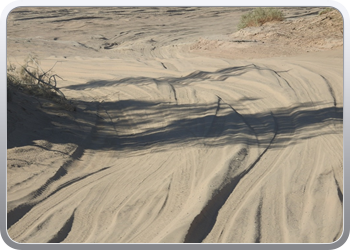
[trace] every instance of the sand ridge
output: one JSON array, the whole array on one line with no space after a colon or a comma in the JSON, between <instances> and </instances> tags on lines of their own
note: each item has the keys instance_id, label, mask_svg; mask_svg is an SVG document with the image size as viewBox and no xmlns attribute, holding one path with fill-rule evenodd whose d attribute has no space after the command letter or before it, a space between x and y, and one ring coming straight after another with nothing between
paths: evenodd
<instances>
[{"instance_id":1,"label":"sand ridge","mask_svg":"<svg viewBox=\"0 0 350 250\"><path fill-rule=\"evenodd\" d=\"M76 111L68 111L47 100L39 100L16 91L8 105L7 183L8 232L13 241L26 243L49 242L78 243L170 243L193 242L213 243L290 242L333 242L342 234L343 164L343 54L338 23L321 25L319 29L334 28L322 45L313 51L303 46L289 54L283 42L277 44L275 54L261 53L271 46L271 40L265 40L268 45L244 43L245 49L255 53L243 55L244 49L227 40L244 32L248 40L253 28L241 31L235 30L240 16L250 8L178 8L57 8L17 8L8 17L8 59L19 64L30 52L38 55L44 68L51 68L65 80L58 83L61 90L76 106ZM305 17L304 26L319 23L323 17L316 15L321 8L283 8L289 19L281 24L270 24L270 32L278 30L278 25L294 25ZM264 26L254 31L263 36L268 28ZM337 20L333 11L329 22Z\"/></svg>"}]
</instances>

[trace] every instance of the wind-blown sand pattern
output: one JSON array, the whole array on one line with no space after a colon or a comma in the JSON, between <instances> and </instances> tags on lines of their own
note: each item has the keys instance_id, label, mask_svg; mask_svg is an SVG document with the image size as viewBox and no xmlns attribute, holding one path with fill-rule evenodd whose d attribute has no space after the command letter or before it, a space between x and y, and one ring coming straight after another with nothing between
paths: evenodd
<instances>
[{"instance_id":1,"label":"wind-blown sand pattern","mask_svg":"<svg viewBox=\"0 0 350 250\"><path fill-rule=\"evenodd\" d=\"M17 8L8 17L8 58L13 63L20 63L31 52L40 56L42 68L49 69L56 63L54 71L65 80L58 83L61 90L76 106L76 111L66 111L50 101L39 100L16 91L8 105L7 195L8 204L8 234L14 241L24 243L50 242L75 243L171 243L191 242L218 243L285 242L332 242L341 237L343 216L343 78L342 19L337 11L318 16L319 8L284 8L287 21L236 31L240 16L251 8Z\"/></svg>"}]
</instances>

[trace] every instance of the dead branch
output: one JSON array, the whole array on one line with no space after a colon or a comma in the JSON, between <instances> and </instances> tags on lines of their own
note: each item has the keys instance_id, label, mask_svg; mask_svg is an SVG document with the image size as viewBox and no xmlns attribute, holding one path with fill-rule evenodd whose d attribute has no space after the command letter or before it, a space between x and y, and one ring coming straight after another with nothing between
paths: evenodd
<instances>
[{"instance_id":1,"label":"dead branch","mask_svg":"<svg viewBox=\"0 0 350 250\"><path fill-rule=\"evenodd\" d=\"M46 82L42 79L43 77L47 72L44 72L44 74L40 76L38 77L40 78L38 78L29 71L24 67L22 66L26 73L27 73L32 77L38 81L38 83L41 83L57 92L63 99L66 99L64 95L59 89L59 88L56 87L56 82L55 75L53 75L55 80L55 86L51 85L51 84ZM51 77L48 79L51 79L52 75Z\"/></svg>"}]
</instances>

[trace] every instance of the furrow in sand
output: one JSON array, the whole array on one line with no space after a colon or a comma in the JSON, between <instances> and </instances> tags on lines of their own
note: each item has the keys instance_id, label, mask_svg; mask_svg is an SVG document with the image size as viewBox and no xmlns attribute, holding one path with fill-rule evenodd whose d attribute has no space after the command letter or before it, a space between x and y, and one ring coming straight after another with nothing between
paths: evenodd
<instances>
[{"instance_id":1,"label":"furrow in sand","mask_svg":"<svg viewBox=\"0 0 350 250\"><path fill-rule=\"evenodd\" d=\"M79 182L72 186L67 187L67 190L61 192L57 192L56 195L35 204L30 206L36 211L28 211L28 215L24 216L23 219L18 221L15 226L10 228L10 232L11 238L17 241L18 238L22 238L34 228L36 228L39 226L35 226L45 215L54 213L66 207L73 206L78 207L80 202L85 199L84 195L88 192L89 188L87 188L97 184L103 179L110 176L110 171L109 173L93 178L87 178L86 181ZM50 227L56 229L56 225L51 223ZM48 233L49 229L47 229L45 233ZM40 233L44 232L42 229ZM59 219L60 217L55 218ZM26 206L27 204L23 205Z\"/></svg>"},{"instance_id":2,"label":"furrow in sand","mask_svg":"<svg viewBox=\"0 0 350 250\"><path fill-rule=\"evenodd\" d=\"M41 201L37 201L35 202L31 201L25 204L22 204L14 208L7 213L7 227L8 229L14 224L18 221L36 205ZM67 173L65 166L61 166L58 170L53 177L49 178L49 180L43 185L40 188L28 195L30 197L25 197L31 200L35 199L38 197L47 189L49 185L58 180L62 177L66 175ZM70 164L73 161L69 161Z\"/></svg>"},{"instance_id":3,"label":"furrow in sand","mask_svg":"<svg viewBox=\"0 0 350 250\"><path fill-rule=\"evenodd\" d=\"M320 75L324 80L327 85L329 92L331 95L333 99L333 104L335 108L337 105L337 103L335 95L333 88L332 88L330 83L324 76L320 74Z\"/></svg>"},{"instance_id":4,"label":"furrow in sand","mask_svg":"<svg viewBox=\"0 0 350 250\"><path fill-rule=\"evenodd\" d=\"M326 94L329 93L331 97L331 99L335 108L343 101L341 99L337 101L337 95L339 99L339 93L337 94L331 83L329 79L325 77L323 73L321 75L320 71L321 72L321 70L316 70L310 67L310 66L292 63L289 64L293 65L295 69L302 70L303 70L303 72L299 72L299 74L294 76L297 80L297 78L301 78L303 80L299 82L302 83L307 83L307 85L308 89L301 85L303 85L304 84L299 85L299 88L303 88L306 94L307 93L310 101L312 99L309 94L312 94L313 97L319 98L323 98L322 101L323 102L329 99L329 95ZM311 83L308 79L309 79L313 81L318 78L324 79L325 87L321 85L317 85L315 83ZM311 75L309 74L313 74L314 77L308 77L307 79L302 77L304 75ZM313 87L316 85L317 87L318 88ZM328 72L326 71L322 71L323 72ZM317 94L313 93L316 92ZM319 81L316 82L319 83ZM319 91L322 90L322 92Z\"/></svg>"},{"instance_id":5,"label":"furrow in sand","mask_svg":"<svg viewBox=\"0 0 350 250\"><path fill-rule=\"evenodd\" d=\"M213 133L217 134L217 132L214 128L213 130L214 123L215 125L215 120L217 119L221 104L220 104L222 99L218 96L217 95L218 100L217 98L217 103L215 113L210 121L210 125L209 125L207 130L204 135L204 137L213 136L213 135L210 134Z\"/></svg>"},{"instance_id":6,"label":"furrow in sand","mask_svg":"<svg viewBox=\"0 0 350 250\"><path fill-rule=\"evenodd\" d=\"M105 167L95 172L88 174L84 176L75 178L66 182L66 183L60 185L58 188L42 199L38 201L34 202L29 202L25 204L22 204L16 207L10 211L7 215L8 220L7 223L7 227L8 229L14 224L18 221L26 214L35 206L47 199L59 191L73 184L99 172L109 169L109 167Z\"/></svg>"},{"instance_id":7,"label":"furrow in sand","mask_svg":"<svg viewBox=\"0 0 350 250\"><path fill-rule=\"evenodd\" d=\"M278 132L278 125L276 119L271 112L275 124L274 135L269 144L256 160L252 163L250 167L241 172L240 174L234 177L226 184L219 190L215 193L202 210L193 220L187 233L184 240L184 243L198 243L202 242L211 231L215 224L219 211L238 184L243 177L249 173L260 160L270 147L274 140ZM222 99L218 96L219 100Z\"/></svg>"},{"instance_id":8,"label":"furrow in sand","mask_svg":"<svg viewBox=\"0 0 350 250\"><path fill-rule=\"evenodd\" d=\"M174 87L171 83L164 81L154 79L154 81L156 84L158 89L162 94L162 95L166 97L166 99L170 99L170 101L173 97L176 103L178 102L178 101L175 88Z\"/></svg>"},{"instance_id":9,"label":"furrow in sand","mask_svg":"<svg viewBox=\"0 0 350 250\"><path fill-rule=\"evenodd\" d=\"M29 204L22 204L18 206L9 212L7 214L7 229L8 229L17 222L34 207L37 203L33 203Z\"/></svg>"},{"instance_id":10,"label":"furrow in sand","mask_svg":"<svg viewBox=\"0 0 350 250\"><path fill-rule=\"evenodd\" d=\"M161 64L165 70L166 68L167 70L167 68L162 61Z\"/></svg>"},{"instance_id":11,"label":"furrow in sand","mask_svg":"<svg viewBox=\"0 0 350 250\"><path fill-rule=\"evenodd\" d=\"M252 131L256 140L257 145L259 146L260 144L257 133L256 132L253 128L247 121L244 116L237 111L237 110L227 103L226 104L243 120L243 121L250 130L251 131Z\"/></svg>"},{"instance_id":12,"label":"furrow in sand","mask_svg":"<svg viewBox=\"0 0 350 250\"><path fill-rule=\"evenodd\" d=\"M217 191L215 195L210 199L206 205L198 215L194 218L186 235L183 243L201 243L211 231L215 224L218 213L221 208L225 203L227 199L233 191L237 185L241 177L241 175L234 177L228 184L227 183L224 187Z\"/></svg>"},{"instance_id":13,"label":"furrow in sand","mask_svg":"<svg viewBox=\"0 0 350 250\"><path fill-rule=\"evenodd\" d=\"M63 241L68 235L71 230L73 223L74 219L75 209L71 216L66 222L63 226L52 239L47 242L49 243L59 243Z\"/></svg>"},{"instance_id":14,"label":"furrow in sand","mask_svg":"<svg viewBox=\"0 0 350 250\"><path fill-rule=\"evenodd\" d=\"M293 92L295 95L295 89L291 86L290 82L285 79L278 71L274 70L271 68L265 68L255 65L257 64L251 64L253 65L255 69L260 70L266 70L274 73L276 78L277 78L279 82L279 79L282 79ZM283 88L280 83L279 83L281 88Z\"/></svg>"},{"instance_id":15,"label":"furrow in sand","mask_svg":"<svg viewBox=\"0 0 350 250\"><path fill-rule=\"evenodd\" d=\"M114 129L115 133L117 133L116 124L113 120L107 109L104 107L103 108L104 110L112 124ZM100 102L103 103L103 102L104 101Z\"/></svg>"},{"instance_id":16,"label":"furrow in sand","mask_svg":"<svg viewBox=\"0 0 350 250\"><path fill-rule=\"evenodd\" d=\"M175 88L174 87L171 83L170 86L172 88L174 96L175 101L177 102L178 101Z\"/></svg>"},{"instance_id":17,"label":"furrow in sand","mask_svg":"<svg viewBox=\"0 0 350 250\"><path fill-rule=\"evenodd\" d=\"M163 204L162 205L158 213L159 216L165 207L168 201L169 195L169 194L171 187L173 177L171 177L171 179L169 183L169 185L167 189L166 197Z\"/></svg>"},{"instance_id":18,"label":"furrow in sand","mask_svg":"<svg viewBox=\"0 0 350 250\"><path fill-rule=\"evenodd\" d=\"M10 210L7 214L7 229L8 229L17 222L35 206L63 188L85 178L102 170L107 169L105 168L100 170L82 177L76 178L65 183L58 187L55 191L51 192L48 196L44 197L39 200L35 201L37 199L54 183L61 179L63 177L67 175L68 169L72 167L75 163L75 162L83 157L85 150L83 145L90 143L93 135L97 133L96 128L98 122L98 118L97 118L94 125L91 129L89 134L84 140L80 146L79 144L71 155L70 159L63 164L56 172L53 176L46 181L41 187L34 191L29 194L28 196L23 198L23 200L29 200L29 202L20 205Z\"/></svg>"},{"instance_id":19,"label":"furrow in sand","mask_svg":"<svg viewBox=\"0 0 350 250\"><path fill-rule=\"evenodd\" d=\"M260 243L261 241L261 234L262 230L261 225L262 227L261 218L261 214L263 203L263 201L261 197L259 203L259 204L257 209L255 221L256 225L256 230L255 243Z\"/></svg>"},{"instance_id":20,"label":"furrow in sand","mask_svg":"<svg viewBox=\"0 0 350 250\"><path fill-rule=\"evenodd\" d=\"M283 77L275 70L271 69L268 69L271 71L276 74L279 78L283 79L286 84L287 84L290 89L292 89L292 90L295 94L295 89L290 85L289 81L288 81ZM256 67L260 69L260 68L256 66Z\"/></svg>"},{"instance_id":21,"label":"furrow in sand","mask_svg":"<svg viewBox=\"0 0 350 250\"><path fill-rule=\"evenodd\" d=\"M73 179L66 182L67 183L62 184L55 190L42 200L42 201L48 198L56 193L62 189L67 187L71 185L88 177L103 171L108 169L111 167L105 167L103 168L98 170L92 173L90 173L86 175L79 177Z\"/></svg>"},{"instance_id":22,"label":"furrow in sand","mask_svg":"<svg viewBox=\"0 0 350 250\"><path fill-rule=\"evenodd\" d=\"M226 220L225 225L221 230L219 238L221 241L218 242L236 242L235 239L231 236L227 239L228 235L233 233L229 228L235 228L234 223L237 223L237 215L240 215L243 210L242 209L247 202L249 202L253 194L259 191L262 187L261 183L265 179L269 177L280 163L280 159L288 158L288 155L292 152L285 150L276 156L273 150L267 150L274 146L273 141L270 142L269 148L265 149L265 152L252 164L262 164L262 168L253 168L250 176L246 176L242 177L242 181L243 187L236 187L238 188L236 197L234 202L230 196L230 204L235 204L232 211L229 207L231 206L226 206L226 211L225 209L224 214L229 210L233 213L232 217L223 220ZM272 164L268 167L264 167L264 162L271 157L272 154L274 159ZM286 228L284 226L286 218L281 218L282 228ZM285 193L283 184L284 182L282 178L281 182L282 188L282 194ZM284 208L286 207L282 206L282 211L279 213L283 216L285 215ZM260 230L260 239L264 235L264 231ZM257 231L252 239L253 242L256 238ZM282 237L286 237L284 232L280 232L282 235ZM264 160L260 162L259 159L261 159L264 158ZM223 217L220 218L222 222ZM206 243L210 241L205 240ZM250 180L251 177L254 180Z\"/></svg>"},{"instance_id":23,"label":"furrow in sand","mask_svg":"<svg viewBox=\"0 0 350 250\"><path fill-rule=\"evenodd\" d=\"M280 75L282 74L280 74L276 71L273 70L273 71L279 78L283 79L290 89L292 89L292 90L295 95L295 90L291 85L285 78Z\"/></svg>"},{"instance_id":24,"label":"furrow in sand","mask_svg":"<svg viewBox=\"0 0 350 250\"><path fill-rule=\"evenodd\" d=\"M333 177L337 188L337 192L339 200L343 206L343 194L341 190L338 182L335 176L334 171L333 169Z\"/></svg>"},{"instance_id":25,"label":"furrow in sand","mask_svg":"<svg viewBox=\"0 0 350 250\"><path fill-rule=\"evenodd\" d=\"M41 195L52 183L58 180L67 174L67 172L68 168L72 166L74 162L82 157L84 153L84 147L80 145L76 148L76 150L71 154L71 159L64 163L56 172L52 177L48 179L46 183L44 184L38 189L29 194L29 198L31 199L35 199Z\"/></svg>"}]
</instances>

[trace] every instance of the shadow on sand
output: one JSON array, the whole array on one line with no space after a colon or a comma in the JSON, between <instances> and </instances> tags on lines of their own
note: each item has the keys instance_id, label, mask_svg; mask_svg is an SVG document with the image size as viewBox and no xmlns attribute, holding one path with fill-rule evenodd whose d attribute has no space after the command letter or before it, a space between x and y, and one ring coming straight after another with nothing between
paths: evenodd
<instances>
[{"instance_id":1,"label":"shadow on sand","mask_svg":"<svg viewBox=\"0 0 350 250\"><path fill-rule=\"evenodd\" d=\"M256 100L247 98L239 100L230 106L218 97L218 102L211 105L191 104L180 104L168 102L156 102L133 100L122 100L114 102L87 102L79 101L80 105L90 107L90 113L104 113L103 118L97 114L94 118L86 114L90 121L84 121L84 111L80 109L63 117L58 116L39 108L35 100L27 101L25 106L19 101L8 104L15 112L8 112L8 148L33 145L35 140L44 140L54 143L73 143L86 148L120 150L140 150L156 146L159 150L167 144L197 143L215 146L240 143L255 144L265 147L269 144L278 127L279 136L271 147L280 147L296 138L301 139L311 138L326 133L343 133L332 128L321 132L322 127L330 126L343 121L343 108L326 103L302 103L292 107L275 109L269 112L242 115L238 113L250 102ZM146 84L152 82L166 82L171 85L185 85L191 82L209 80L222 81L228 78L244 74L252 70L267 71L279 78L281 82L289 83L280 76L279 72L251 64L244 66L225 68L213 72L197 71L183 77L152 78L146 77L134 77L108 81L92 81L85 84L66 87L67 89L82 90L90 88L128 84ZM95 138L105 138L82 144L85 138L89 136L87 133L93 133ZM89 124L94 128L89 132L85 129L91 120L95 120L96 124ZM229 113L219 114L224 108L231 109ZM16 112L24 112L26 108L27 115L17 116ZM31 127L35 127L35 131L28 131ZM23 133L15 137L14 133ZM77 120L77 113L81 119ZM23 129L18 129L21 124ZM175 100L176 95L174 88Z\"/></svg>"}]
</instances>

